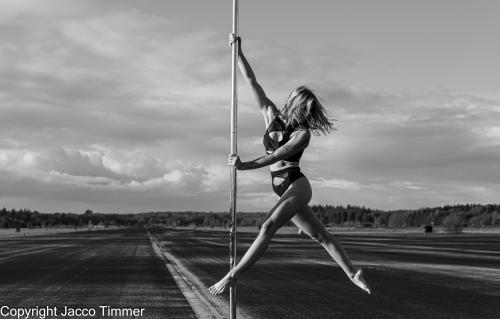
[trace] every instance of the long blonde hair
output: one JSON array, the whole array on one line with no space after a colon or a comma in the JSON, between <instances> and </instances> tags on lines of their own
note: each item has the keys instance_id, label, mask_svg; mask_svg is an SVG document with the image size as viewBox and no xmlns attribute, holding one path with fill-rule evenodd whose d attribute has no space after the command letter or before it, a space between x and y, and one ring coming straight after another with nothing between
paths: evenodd
<instances>
[{"instance_id":1,"label":"long blonde hair","mask_svg":"<svg viewBox=\"0 0 500 319\"><path fill-rule=\"evenodd\" d=\"M299 86L290 93L290 95L281 112L286 121L286 124L295 127L305 123L311 130L319 135L319 132L326 134L334 130L333 119L328 118L326 109L325 109L316 96L310 89L305 86Z\"/></svg>"}]
</instances>

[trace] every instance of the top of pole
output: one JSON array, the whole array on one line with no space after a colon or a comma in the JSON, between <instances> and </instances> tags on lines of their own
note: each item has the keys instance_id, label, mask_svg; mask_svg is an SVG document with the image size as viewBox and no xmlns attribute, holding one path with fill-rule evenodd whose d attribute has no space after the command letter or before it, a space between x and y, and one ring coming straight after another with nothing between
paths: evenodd
<instances>
[{"instance_id":1,"label":"top of pole","mask_svg":"<svg viewBox=\"0 0 500 319\"><path fill-rule=\"evenodd\" d=\"M236 36L238 33L238 0L233 0L233 20L232 31Z\"/></svg>"},{"instance_id":2,"label":"top of pole","mask_svg":"<svg viewBox=\"0 0 500 319\"><path fill-rule=\"evenodd\" d=\"M236 114L237 106L237 80L236 73L239 45L237 41L232 44L232 88L231 111L231 154L236 155L237 153L237 144L236 140L237 128L237 118ZM238 6L239 0L233 0L233 5L232 28L232 32L236 37L238 34L238 17L239 13Z\"/></svg>"}]
</instances>

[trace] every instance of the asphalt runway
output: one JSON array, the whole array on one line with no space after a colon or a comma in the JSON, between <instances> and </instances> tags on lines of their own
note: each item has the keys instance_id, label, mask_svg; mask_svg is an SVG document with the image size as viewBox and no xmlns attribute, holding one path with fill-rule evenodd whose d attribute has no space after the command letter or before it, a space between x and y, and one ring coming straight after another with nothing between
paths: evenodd
<instances>
[{"instance_id":1,"label":"asphalt runway","mask_svg":"<svg viewBox=\"0 0 500 319\"><path fill-rule=\"evenodd\" d=\"M425 236L405 235L337 235L355 264L365 265L365 276L372 288L373 294L369 296L353 285L319 245L302 235L277 234L269 249L260 261L241 278L237 288L238 307L248 318L352 318L499 318L500 308L500 237L496 235L461 235L457 236L435 235ZM205 288L216 282L228 269L228 232L213 231L165 230L158 229L149 231L160 241L162 247L176 257L191 273L196 275ZM255 233L238 233L240 258L255 236ZM219 298L227 303L227 295Z\"/></svg>"},{"instance_id":2,"label":"asphalt runway","mask_svg":"<svg viewBox=\"0 0 500 319\"><path fill-rule=\"evenodd\" d=\"M102 317L99 306L109 306L114 309L131 308L144 309L142 318L196 318L191 308L167 270L163 261L156 256L144 229L113 230L69 233L34 237L0 238L0 307L7 306L11 309L35 307L57 307L60 315L66 312L62 307L96 309L96 315L92 318L110 318L108 311ZM87 315L77 318L87 318L92 317ZM121 318L126 316L113 316L113 318ZM39 316L29 316L35 319Z\"/></svg>"},{"instance_id":3,"label":"asphalt runway","mask_svg":"<svg viewBox=\"0 0 500 319\"><path fill-rule=\"evenodd\" d=\"M369 297L350 282L319 245L304 236L295 234L277 234L268 251L259 262L242 277L237 287L238 307L244 318L497 318L500 311L500 239L498 235L425 236L384 234L348 235L344 233L339 237L355 264L365 265L365 275L375 292ZM12 308L49 307L93 308L97 310L96 318L112 318L99 313L99 306L106 305L116 308L145 308L142 318L195 318L195 314L161 259L155 254L145 229L121 229L115 230L69 233L32 237L0 238L0 305ZM193 288L198 285L197 293L203 295L217 307L227 303L228 296L210 297L205 289L218 280L228 269L228 233L219 231L156 229L149 229L159 246L173 256L189 274L186 280L196 282L185 286ZM238 233L240 257L255 237L256 233Z\"/></svg>"}]
</instances>

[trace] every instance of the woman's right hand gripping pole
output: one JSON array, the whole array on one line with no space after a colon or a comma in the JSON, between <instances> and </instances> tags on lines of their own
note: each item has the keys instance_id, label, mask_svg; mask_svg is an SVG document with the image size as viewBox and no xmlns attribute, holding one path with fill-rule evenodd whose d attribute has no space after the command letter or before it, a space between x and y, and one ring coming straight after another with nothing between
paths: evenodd
<instances>
[{"instance_id":1,"label":"woman's right hand gripping pole","mask_svg":"<svg viewBox=\"0 0 500 319\"><path fill-rule=\"evenodd\" d=\"M229 46L231 46L234 44L232 43L238 42L238 47L240 51L241 49L241 37L238 36L232 33L230 33L229 36Z\"/></svg>"},{"instance_id":2,"label":"woman's right hand gripping pole","mask_svg":"<svg viewBox=\"0 0 500 319\"><path fill-rule=\"evenodd\" d=\"M236 169L239 169L242 163L238 155L234 154L229 154L228 159L228 165L231 166L235 166Z\"/></svg>"}]
</instances>

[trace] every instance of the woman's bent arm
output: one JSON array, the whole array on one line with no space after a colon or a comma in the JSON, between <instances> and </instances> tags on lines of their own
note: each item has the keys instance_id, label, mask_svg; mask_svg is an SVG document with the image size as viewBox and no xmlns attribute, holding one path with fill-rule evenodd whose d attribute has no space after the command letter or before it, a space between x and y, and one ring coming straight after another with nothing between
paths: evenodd
<instances>
[{"instance_id":1,"label":"woman's bent arm","mask_svg":"<svg viewBox=\"0 0 500 319\"><path fill-rule=\"evenodd\" d=\"M293 134L288 142L277 149L274 153L266 155L251 161L247 162L236 162L236 168L239 170L248 170L255 169L271 165L281 160L283 160L292 156L298 152L305 149L308 145L310 140L310 133L307 129L303 131L297 131Z\"/></svg>"}]
</instances>

